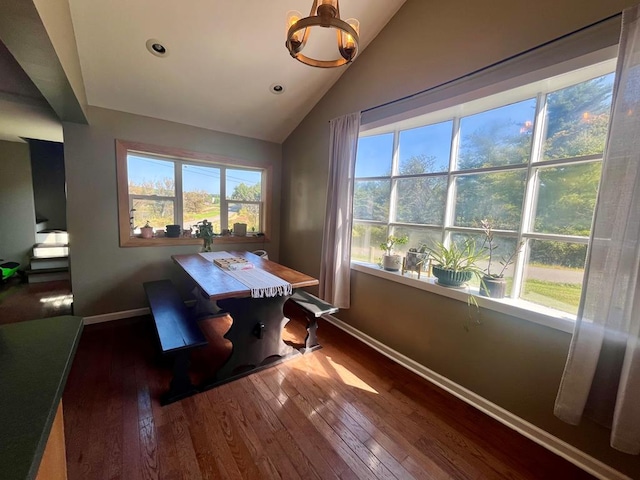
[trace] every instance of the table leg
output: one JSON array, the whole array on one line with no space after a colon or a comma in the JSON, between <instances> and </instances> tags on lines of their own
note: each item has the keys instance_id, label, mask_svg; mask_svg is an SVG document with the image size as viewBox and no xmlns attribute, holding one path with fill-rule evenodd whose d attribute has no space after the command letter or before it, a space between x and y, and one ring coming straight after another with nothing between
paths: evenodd
<instances>
[{"instance_id":1,"label":"table leg","mask_svg":"<svg viewBox=\"0 0 640 480\"><path fill-rule=\"evenodd\" d=\"M173 356L173 368L172 366L173 376L170 385L169 391L164 394L161 398L161 405L166 405L194 394L197 393L197 389L191 382L188 372L190 361L190 350L184 350L175 353Z\"/></svg>"},{"instance_id":2,"label":"table leg","mask_svg":"<svg viewBox=\"0 0 640 480\"><path fill-rule=\"evenodd\" d=\"M230 314L233 322L229 330L224 336L232 342L232 353L226 362L216 374L216 382L220 382L236 375L236 370L242 367L252 369L260 366L270 357L284 357L297 353L297 351L282 341L282 332L289 319L283 315L283 306L288 297L280 296L270 298L239 298L219 300L217 305Z\"/></svg>"},{"instance_id":3,"label":"table leg","mask_svg":"<svg viewBox=\"0 0 640 480\"><path fill-rule=\"evenodd\" d=\"M307 335L305 339L305 346L298 350L303 354L309 353L315 350L322 348L319 344L317 336L318 319L312 314L306 314L307 324Z\"/></svg>"}]
</instances>

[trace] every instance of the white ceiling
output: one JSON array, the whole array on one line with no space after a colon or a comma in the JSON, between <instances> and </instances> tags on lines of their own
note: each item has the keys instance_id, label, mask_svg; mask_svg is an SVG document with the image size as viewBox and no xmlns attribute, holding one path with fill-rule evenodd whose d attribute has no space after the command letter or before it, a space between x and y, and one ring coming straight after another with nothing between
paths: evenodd
<instances>
[{"instance_id":1,"label":"white ceiling","mask_svg":"<svg viewBox=\"0 0 640 480\"><path fill-rule=\"evenodd\" d=\"M311 8L312 0L192 0L188 2L169 0L69 0L83 78L89 105L133 113L279 143L285 139L348 67L321 69L307 66L291 58L285 47L285 22L287 11L298 10L306 16ZM341 0L341 19L356 17L360 22L360 50L367 46L406 0ZM148 52L145 45L148 39L158 39L167 49L169 54L161 59ZM282 84L286 90L280 96L269 92L272 84Z\"/></svg>"}]
</instances>

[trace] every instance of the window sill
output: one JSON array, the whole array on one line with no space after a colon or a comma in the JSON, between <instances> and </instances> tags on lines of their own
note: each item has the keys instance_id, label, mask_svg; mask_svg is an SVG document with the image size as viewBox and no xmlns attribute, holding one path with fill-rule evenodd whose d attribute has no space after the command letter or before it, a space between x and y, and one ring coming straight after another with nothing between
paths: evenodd
<instances>
[{"instance_id":1,"label":"window sill","mask_svg":"<svg viewBox=\"0 0 640 480\"><path fill-rule=\"evenodd\" d=\"M179 237L174 238L170 237L155 237L151 238L131 237L121 240L120 247L139 247L162 246L174 246L197 245L203 245L203 239L199 238ZM271 242L267 236L258 236L254 235L240 236L228 235L213 238L213 245L226 244L262 244Z\"/></svg>"},{"instance_id":2,"label":"window sill","mask_svg":"<svg viewBox=\"0 0 640 480\"><path fill-rule=\"evenodd\" d=\"M441 286L435 283L435 278L422 277L418 279L416 274L409 272L404 276L399 272L392 272L384 270L376 265L362 262L351 261L351 266L353 270L403 284L408 286L440 295L467 303L469 293L474 295L479 306L485 309L502 313L568 333L573 333L575 317L570 314L522 300L506 299L495 299L478 295L478 288L472 287L456 289Z\"/></svg>"}]
</instances>

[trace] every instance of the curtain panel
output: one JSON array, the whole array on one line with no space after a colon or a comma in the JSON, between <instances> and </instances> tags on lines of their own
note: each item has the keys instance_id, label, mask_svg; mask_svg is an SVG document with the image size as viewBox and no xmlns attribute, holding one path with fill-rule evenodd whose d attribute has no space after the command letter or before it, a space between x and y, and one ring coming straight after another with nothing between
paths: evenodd
<instances>
[{"instance_id":1,"label":"curtain panel","mask_svg":"<svg viewBox=\"0 0 640 480\"><path fill-rule=\"evenodd\" d=\"M555 405L555 415L568 423L578 424L584 415L611 428L611 446L617 450L636 455L640 453L640 348L638 341L640 330L640 287L638 280L640 265L640 5L624 10L612 106L612 112L595 215L580 307L567 361Z\"/></svg>"},{"instance_id":2,"label":"curtain panel","mask_svg":"<svg viewBox=\"0 0 640 480\"><path fill-rule=\"evenodd\" d=\"M360 111L330 121L330 140L329 173L326 210L321 259L319 296L339 308L350 308L350 261L353 195L357 144L360 126Z\"/></svg>"}]
</instances>

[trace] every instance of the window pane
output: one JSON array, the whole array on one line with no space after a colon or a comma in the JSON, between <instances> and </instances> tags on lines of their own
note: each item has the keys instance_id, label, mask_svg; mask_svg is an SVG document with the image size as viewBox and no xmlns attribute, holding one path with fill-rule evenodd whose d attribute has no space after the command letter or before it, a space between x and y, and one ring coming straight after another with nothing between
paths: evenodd
<instances>
[{"instance_id":1,"label":"window pane","mask_svg":"<svg viewBox=\"0 0 640 480\"><path fill-rule=\"evenodd\" d=\"M232 230L234 223L243 223L247 224L247 232L253 232L260 231L260 210L259 205L255 204L229 203L228 206L228 224L227 228Z\"/></svg>"},{"instance_id":2,"label":"window pane","mask_svg":"<svg viewBox=\"0 0 640 480\"><path fill-rule=\"evenodd\" d=\"M425 177L401 179L397 180L398 200L396 218L397 222L424 224L443 225L444 211L446 201L447 179L445 176L439 177Z\"/></svg>"},{"instance_id":3,"label":"window pane","mask_svg":"<svg viewBox=\"0 0 640 480\"><path fill-rule=\"evenodd\" d=\"M612 92L614 79L614 72L549 94L547 100L546 130L543 160L555 159L602 153L607 135Z\"/></svg>"},{"instance_id":4,"label":"window pane","mask_svg":"<svg viewBox=\"0 0 640 480\"><path fill-rule=\"evenodd\" d=\"M388 221L390 196L390 180L383 180L379 181L356 181L354 189L354 218L362 220Z\"/></svg>"},{"instance_id":5,"label":"window pane","mask_svg":"<svg viewBox=\"0 0 640 480\"><path fill-rule=\"evenodd\" d=\"M506 295L510 295L513 283L515 255L517 239L513 237L507 237L494 235L493 242L493 249L490 256L489 246L485 240L486 238L484 234L474 234L452 233L451 239L459 248L463 248L466 241L471 238L475 241L476 251L484 251L484 258L476 262L477 266L485 273L497 276L501 275L507 280ZM480 287L480 279L475 275L467 284Z\"/></svg>"},{"instance_id":6,"label":"window pane","mask_svg":"<svg viewBox=\"0 0 640 480\"><path fill-rule=\"evenodd\" d=\"M589 236L595 205L601 170L601 162L591 163L540 169L538 173L538 198L535 219L535 231L540 232L574 235Z\"/></svg>"},{"instance_id":7,"label":"window pane","mask_svg":"<svg viewBox=\"0 0 640 480\"><path fill-rule=\"evenodd\" d=\"M404 175L421 173L444 172L448 171L451 146L452 128L452 121L416 128L399 132L399 174Z\"/></svg>"},{"instance_id":8,"label":"window pane","mask_svg":"<svg viewBox=\"0 0 640 480\"><path fill-rule=\"evenodd\" d=\"M527 163L531 150L531 141L536 103L536 99L529 99L521 102L494 109L470 116L462 118L460 122L460 145L458 169L467 169Z\"/></svg>"},{"instance_id":9,"label":"window pane","mask_svg":"<svg viewBox=\"0 0 640 480\"><path fill-rule=\"evenodd\" d=\"M408 242L403 245L399 245L394 250L398 253L405 254L411 248L419 249L423 244L429 247L430 246L434 245L434 243L442 241L442 234L440 230L433 230L422 228L413 228L396 226L394 230L394 234L399 237L408 236Z\"/></svg>"},{"instance_id":10,"label":"window pane","mask_svg":"<svg viewBox=\"0 0 640 480\"><path fill-rule=\"evenodd\" d=\"M365 261L363 262L375 263L379 262L383 253L379 245L385 241L387 237L387 227L383 226L354 223L352 231L352 235L351 256L352 260Z\"/></svg>"},{"instance_id":11,"label":"window pane","mask_svg":"<svg viewBox=\"0 0 640 480\"><path fill-rule=\"evenodd\" d=\"M355 177L366 177L389 176L391 171L393 148L393 133L359 138L357 150Z\"/></svg>"},{"instance_id":12,"label":"window pane","mask_svg":"<svg viewBox=\"0 0 640 480\"><path fill-rule=\"evenodd\" d=\"M262 176L261 172L255 171L226 169L226 198L232 200L261 201L261 180Z\"/></svg>"},{"instance_id":13,"label":"window pane","mask_svg":"<svg viewBox=\"0 0 640 480\"><path fill-rule=\"evenodd\" d=\"M510 230L517 230L520 222L525 183L526 169L522 170L459 176L456 181L455 226L479 227L481 219L488 218L492 219L495 229Z\"/></svg>"},{"instance_id":14,"label":"window pane","mask_svg":"<svg viewBox=\"0 0 640 480\"><path fill-rule=\"evenodd\" d=\"M129 186L129 194L138 195L155 195L169 197L175 196L175 186L174 163L170 161L165 161L129 154L127 157L128 182Z\"/></svg>"},{"instance_id":15,"label":"window pane","mask_svg":"<svg viewBox=\"0 0 640 480\"><path fill-rule=\"evenodd\" d=\"M577 313L582 286L587 245L573 243L536 240L531 240L529 260L526 266L521 296L525 300L573 314Z\"/></svg>"},{"instance_id":16,"label":"window pane","mask_svg":"<svg viewBox=\"0 0 640 480\"><path fill-rule=\"evenodd\" d=\"M199 221L206 219L214 225L214 232L220 232L220 169L195 165L183 165L182 169L183 191L183 228L188 228L195 225Z\"/></svg>"},{"instance_id":17,"label":"window pane","mask_svg":"<svg viewBox=\"0 0 640 480\"><path fill-rule=\"evenodd\" d=\"M155 231L165 229L166 225L175 224L174 213L174 202L171 200L133 199L132 199L132 208L136 210L132 213L134 217L134 225L137 229L143 226L148 222L153 227Z\"/></svg>"}]
</instances>

